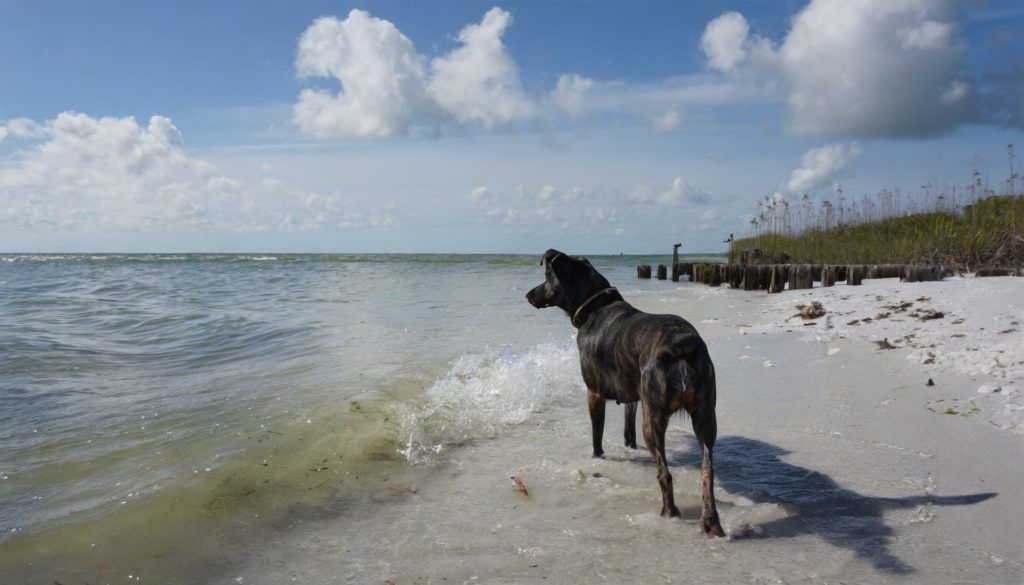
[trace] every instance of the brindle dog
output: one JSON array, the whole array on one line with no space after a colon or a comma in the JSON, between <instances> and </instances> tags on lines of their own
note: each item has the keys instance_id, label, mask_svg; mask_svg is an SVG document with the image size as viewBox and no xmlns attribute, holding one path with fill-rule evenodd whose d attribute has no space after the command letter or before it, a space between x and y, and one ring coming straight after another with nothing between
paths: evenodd
<instances>
[{"instance_id":1,"label":"brindle dog","mask_svg":"<svg viewBox=\"0 0 1024 585\"><path fill-rule=\"evenodd\" d=\"M683 408L690 415L694 432L702 448L702 507L700 525L706 536L725 536L717 514L713 491L714 477L712 453L717 434L715 372L706 345L692 325L680 316L647 314L632 307L584 257L572 257L550 248L542 257L546 281L526 294L527 300L537 309L554 306L564 310L578 329L577 339L583 379L588 389L588 405L592 424L594 457L601 457L606 399L627 403L625 441L635 447L635 403L640 402L643 416L643 436L656 464L663 501L662 516L673 517L680 514L674 502L672 482L664 450L665 434L670 415Z\"/></svg>"}]
</instances>

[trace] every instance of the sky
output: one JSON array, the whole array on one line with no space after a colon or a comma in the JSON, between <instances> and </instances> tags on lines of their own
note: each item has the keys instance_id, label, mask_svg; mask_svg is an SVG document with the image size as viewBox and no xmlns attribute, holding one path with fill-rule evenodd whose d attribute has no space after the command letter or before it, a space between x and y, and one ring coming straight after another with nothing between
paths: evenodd
<instances>
[{"instance_id":1,"label":"sky","mask_svg":"<svg viewBox=\"0 0 1024 585\"><path fill-rule=\"evenodd\" d=\"M1019 0L983 0L515 1L504 2L395 0L380 2L6 0L0 11L0 252L314 252L539 253L551 246L574 253L652 253L682 242L682 252L720 252L728 235L747 236L764 204L833 201L840 187L848 201L894 188L908 194L963 190L978 177L994 192L1004 192L1011 165L1007 144L1024 149L1024 9Z\"/></svg>"}]
</instances>

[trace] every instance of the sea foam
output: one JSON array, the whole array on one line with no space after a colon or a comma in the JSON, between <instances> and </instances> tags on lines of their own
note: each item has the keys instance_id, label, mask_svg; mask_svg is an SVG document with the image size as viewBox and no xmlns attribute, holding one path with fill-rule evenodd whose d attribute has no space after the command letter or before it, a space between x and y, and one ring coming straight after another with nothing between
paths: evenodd
<instances>
[{"instance_id":1,"label":"sea foam","mask_svg":"<svg viewBox=\"0 0 1024 585\"><path fill-rule=\"evenodd\" d=\"M487 351L480 353L466 353L453 361L448 371L425 391L423 401L415 404L398 406L400 452L412 463L424 463L451 447L475 440L494 436L502 426L519 424L529 419L531 415L552 406L575 404L581 395L582 383L579 372L578 352L574 344L568 342L546 343L523 350Z\"/></svg>"}]
</instances>

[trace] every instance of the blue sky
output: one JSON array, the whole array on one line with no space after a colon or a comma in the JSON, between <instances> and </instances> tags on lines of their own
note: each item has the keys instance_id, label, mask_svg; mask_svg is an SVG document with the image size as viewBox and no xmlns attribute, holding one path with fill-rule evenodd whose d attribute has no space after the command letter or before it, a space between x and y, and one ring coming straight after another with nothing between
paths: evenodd
<instances>
[{"instance_id":1,"label":"blue sky","mask_svg":"<svg viewBox=\"0 0 1024 585\"><path fill-rule=\"evenodd\" d=\"M992 190L1006 189L1008 143L1024 146L1024 6L1012 1L897 0L690 2L5 2L0 16L0 251L272 251L537 252L552 246L583 253L657 252L680 240L689 251L716 251L727 234L746 235L762 201L799 202L805 193L816 203L833 198L839 184L849 200L896 187L910 194L964 189L976 168Z\"/></svg>"}]
</instances>

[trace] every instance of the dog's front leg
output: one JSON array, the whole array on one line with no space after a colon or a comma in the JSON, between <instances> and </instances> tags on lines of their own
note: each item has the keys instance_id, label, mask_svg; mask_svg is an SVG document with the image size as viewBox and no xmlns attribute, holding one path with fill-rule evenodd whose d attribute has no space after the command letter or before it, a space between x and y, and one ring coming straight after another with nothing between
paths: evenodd
<instances>
[{"instance_id":1,"label":"dog's front leg","mask_svg":"<svg viewBox=\"0 0 1024 585\"><path fill-rule=\"evenodd\" d=\"M588 390L588 402L589 412L592 424L593 442L593 457L602 457L604 453L602 445L605 416L605 399L595 392Z\"/></svg>"}]
</instances>

